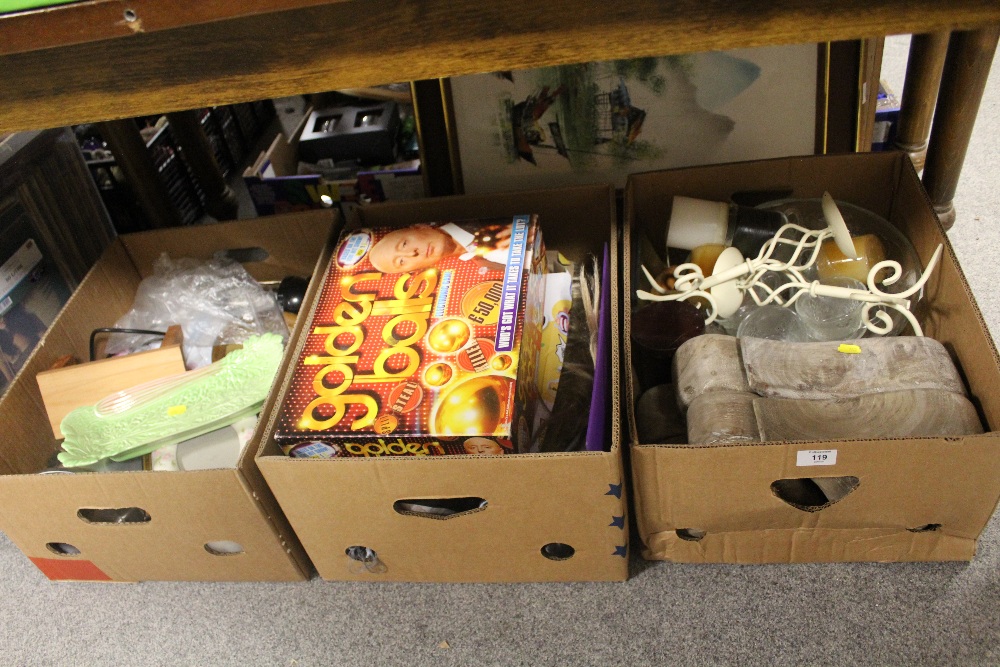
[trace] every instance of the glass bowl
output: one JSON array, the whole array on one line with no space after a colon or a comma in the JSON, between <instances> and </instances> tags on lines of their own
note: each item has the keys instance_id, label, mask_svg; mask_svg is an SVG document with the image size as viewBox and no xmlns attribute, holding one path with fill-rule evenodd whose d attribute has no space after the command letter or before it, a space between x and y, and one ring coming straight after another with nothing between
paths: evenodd
<instances>
[{"instance_id":1,"label":"glass bowl","mask_svg":"<svg viewBox=\"0 0 1000 667\"><path fill-rule=\"evenodd\" d=\"M919 279L922 269L918 255L909 240L887 220L868 210L843 201L835 201L853 238L871 235L877 238L884 253L884 259L898 261L902 271L900 278L890 286L879 282L892 275L890 270L882 270L875 276L877 288L888 294L898 294L911 288ZM758 208L781 212L789 222L811 230L819 230L827 226L822 209L822 199L788 199L762 203ZM898 335L907 325L906 317L894 310L874 308L871 314L874 320L876 310L885 310L892 319L893 325L888 335ZM923 290L910 296L911 310L919 321L921 317ZM808 280L824 278L815 267L803 273ZM865 336L876 335L866 330Z\"/></svg>"}]
</instances>

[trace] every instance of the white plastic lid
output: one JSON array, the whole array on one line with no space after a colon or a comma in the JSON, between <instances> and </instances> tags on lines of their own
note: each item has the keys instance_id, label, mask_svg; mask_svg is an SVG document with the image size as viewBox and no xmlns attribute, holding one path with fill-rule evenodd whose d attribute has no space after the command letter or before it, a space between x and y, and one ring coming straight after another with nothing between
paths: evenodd
<instances>
[{"instance_id":1,"label":"white plastic lid","mask_svg":"<svg viewBox=\"0 0 1000 667\"><path fill-rule=\"evenodd\" d=\"M822 209L829 228L833 233L834 240L840 251L847 257L853 259L860 259L845 221L840 211L833 198L828 192L824 192L822 198Z\"/></svg>"},{"instance_id":2,"label":"white plastic lid","mask_svg":"<svg viewBox=\"0 0 1000 667\"><path fill-rule=\"evenodd\" d=\"M724 319L733 315L739 308L743 300L743 293L739 290L735 279L718 284L710 289L710 292L717 302L717 317ZM728 247L720 254L713 270L713 276L720 275L744 262L744 258L738 248Z\"/></svg>"},{"instance_id":3,"label":"white plastic lid","mask_svg":"<svg viewBox=\"0 0 1000 667\"><path fill-rule=\"evenodd\" d=\"M729 219L729 204L680 196L674 196L666 241L668 248L691 250L701 245L713 243L722 244L726 242Z\"/></svg>"}]
</instances>

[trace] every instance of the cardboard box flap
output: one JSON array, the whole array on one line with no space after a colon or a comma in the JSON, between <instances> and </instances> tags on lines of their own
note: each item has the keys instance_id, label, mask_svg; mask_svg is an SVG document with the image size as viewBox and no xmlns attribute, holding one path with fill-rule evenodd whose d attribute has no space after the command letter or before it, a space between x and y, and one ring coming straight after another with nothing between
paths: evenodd
<instances>
[{"instance_id":1,"label":"cardboard box flap","mask_svg":"<svg viewBox=\"0 0 1000 667\"><path fill-rule=\"evenodd\" d=\"M443 221L447 219L491 218L521 214L538 214L547 249L557 250L574 262L579 262L591 253L599 253L601 247L608 241L613 221L609 217L614 209L614 189L609 186L580 186L559 189L557 198L548 190L482 195L469 195L373 205L359 209L359 224L367 226L404 226L422 222ZM603 224L596 224L595 220L607 221Z\"/></svg>"},{"instance_id":2,"label":"cardboard box flap","mask_svg":"<svg viewBox=\"0 0 1000 667\"><path fill-rule=\"evenodd\" d=\"M190 257L207 260L220 251L230 251L230 255L242 263L249 273L259 281L276 281L290 275L311 276L315 265L318 247L302 243L302 238L326 238L332 229L336 219L334 210L315 210L277 217L268 217L199 226L197 244L193 244L183 228L152 230L122 237L122 241L133 261L144 277L150 275L156 259L164 252L171 258Z\"/></svg>"},{"instance_id":3,"label":"cardboard box flap","mask_svg":"<svg viewBox=\"0 0 1000 667\"><path fill-rule=\"evenodd\" d=\"M88 273L61 311L56 324L49 328L48 336L60 333L68 338L69 346L55 349L50 345L45 346L52 358L46 368L57 358L65 354L72 354L81 362L89 360L89 343L91 332L98 328L110 326L131 307L141 277L120 241L116 241L106 249L100 260Z\"/></svg>"},{"instance_id":4,"label":"cardboard box flap","mask_svg":"<svg viewBox=\"0 0 1000 667\"><path fill-rule=\"evenodd\" d=\"M974 538L950 535L942 531L902 532L889 529L871 528L850 529L801 528L785 529L750 530L693 537L668 531L651 535L643 549L643 557L681 563L783 563L850 562L969 561L975 556L976 542Z\"/></svg>"},{"instance_id":5,"label":"cardboard box flap","mask_svg":"<svg viewBox=\"0 0 1000 667\"><path fill-rule=\"evenodd\" d=\"M0 399L0 415L17 415L18 419L6 419L4 426L4 447L0 448L0 474L15 474L34 473L43 469L58 446L51 430L38 427L49 422L35 377L39 372L49 369L56 360L67 354L82 362L89 360L89 340L92 330L107 326L130 307L139 277L119 243L113 243L104 253L100 262L90 270L77 290L62 308L56 322L45 334L14 381Z\"/></svg>"}]
</instances>

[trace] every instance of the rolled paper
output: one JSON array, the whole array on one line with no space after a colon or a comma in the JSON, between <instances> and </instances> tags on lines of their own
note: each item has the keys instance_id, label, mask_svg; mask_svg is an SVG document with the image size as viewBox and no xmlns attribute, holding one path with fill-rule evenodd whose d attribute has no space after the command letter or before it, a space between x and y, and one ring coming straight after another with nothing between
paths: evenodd
<instances>
[{"instance_id":1,"label":"rolled paper","mask_svg":"<svg viewBox=\"0 0 1000 667\"><path fill-rule=\"evenodd\" d=\"M940 342L927 337L901 336L897 337L863 339L857 343L861 353L853 354L841 352L838 342L821 342L777 344L773 341L748 338L739 340L741 358L750 390L762 396L803 399L834 399L862 394L915 389L933 389L965 395L965 387L949 354Z\"/></svg>"},{"instance_id":2,"label":"rolled paper","mask_svg":"<svg viewBox=\"0 0 1000 667\"><path fill-rule=\"evenodd\" d=\"M853 239L858 256L856 259L848 257L843 253L833 239L829 239L823 242L819 251L816 265L820 281L826 281L839 276L851 278L867 285L867 276L873 266L887 259L884 247L880 239L875 234L865 234Z\"/></svg>"},{"instance_id":3,"label":"rolled paper","mask_svg":"<svg viewBox=\"0 0 1000 667\"><path fill-rule=\"evenodd\" d=\"M717 391L703 394L691 403L687 415L688 444L695 445L754 443L762 440L757 423L754 406L756 395L748 392Z\"/></svg>"},{"instance_id":4,"label":"rolled paper","mask_svg":"<svg viewBox=\"0 0 1000 667\"><path fill-rule=\"evenodd\" d=\"M683 344L676 352L673 364L673 374L678 403L682 410L686 410L696 397L704 393L717 391L738 392L749 392L750 388L745 377L740 352L740 343L735 337L715 334L705 334L692 339Z\"/></svg>"},{"instance_id":5,"label":"rolled paper","mask_svg":"<svg viewBox=\"0 0 1000 667\"><path fill-rule=\"evenodd\" d=\"M983 429L975 408L965 396L953 392L930 389L909 389L905 390L865 394L845 398L809 400L774 398L757 398L752 401L761 440L768 441L854 439L905 437L961 436L983 433Z\"/></svg>"},{"instance_id":6,"label":"rolled paper","mask_svg":"<svg viewBox=\"0 0 1000 667\"><path fill-rule=\"evenodd\" d=\"M691 250L703 244L725 244L728 235L731 204L704 200L681 196L674 196L672 204L671 215L667 232L666 243L668 248Z\"/></svg>"}]
</instances>

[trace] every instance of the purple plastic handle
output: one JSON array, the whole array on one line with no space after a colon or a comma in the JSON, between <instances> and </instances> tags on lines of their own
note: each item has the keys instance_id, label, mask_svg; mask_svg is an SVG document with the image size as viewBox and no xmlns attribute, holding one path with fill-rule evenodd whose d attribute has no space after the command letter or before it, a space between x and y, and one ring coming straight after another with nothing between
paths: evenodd
<instances>
[{"instance_id":1,"label":"purple plastic handle","mask_svg":"<svg viewBox=\"0 0 1000 667\"><path fill-rule=\"evenodd\" d=\"M608 391L610 384L610 294L612 287L610 283L610 275L609 246L604 244L601 273L598 334L598 346L589 418L585 442L585 446L588 451L606 451L611 448L606 435L610 405Z\"/></svg>"}]
</instances>

